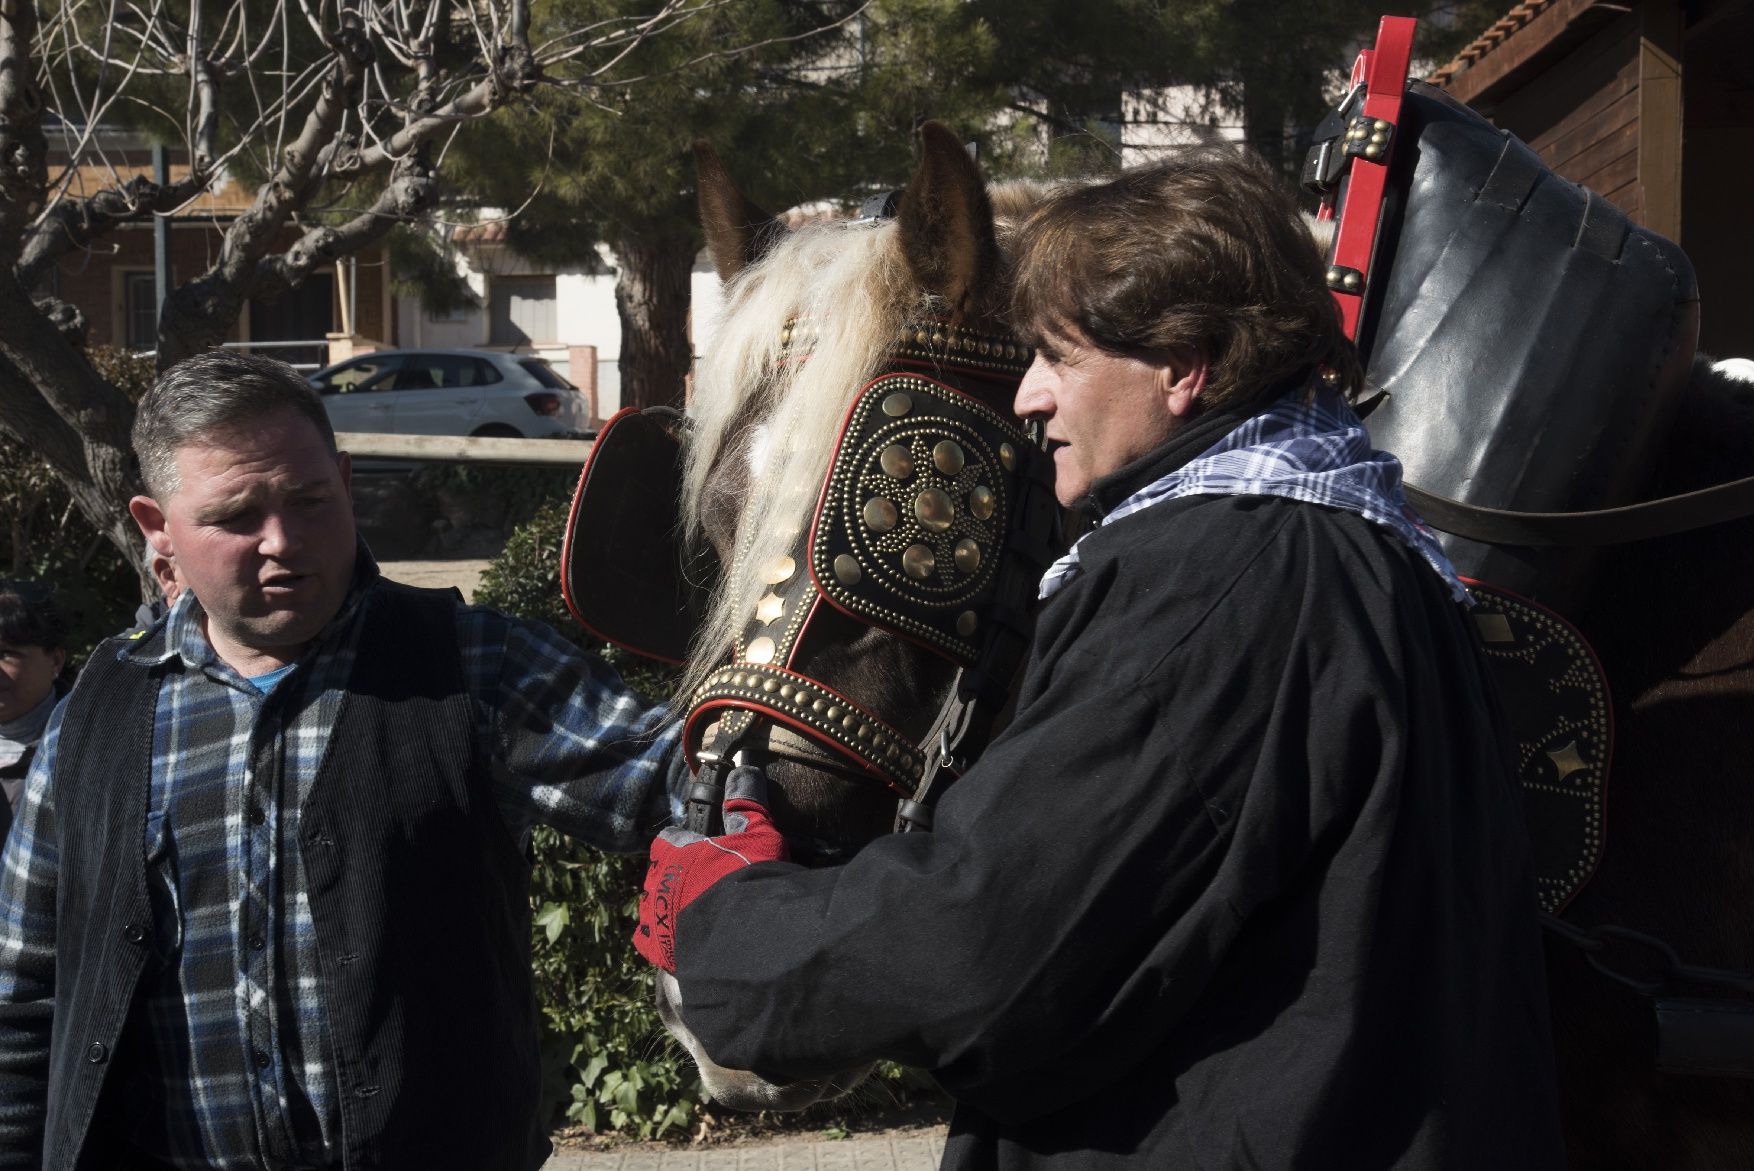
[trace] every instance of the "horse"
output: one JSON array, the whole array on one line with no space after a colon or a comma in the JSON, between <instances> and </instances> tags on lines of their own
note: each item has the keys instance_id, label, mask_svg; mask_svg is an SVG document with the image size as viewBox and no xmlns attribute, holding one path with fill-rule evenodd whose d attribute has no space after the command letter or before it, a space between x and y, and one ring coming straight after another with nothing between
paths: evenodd
<instances>
[{"instance_id":1,"label":"horse","mask_svg":"<svg viewBox=\"0 0 1754 1171\"><path fill-rule=\"evenodd\" d=\"M1684 963L1748 972L1754 969L1754 923L1745 912L1747 892L1754 889L1754 787L1742 782L1754 753L1754 520L1746 519L1605 549L1575 619L1599 657L1613 693L1614 749L1604 848L1596 873L1566 910L1565 919L1584 928L1607 925L1640 931L1670 946ZM1590 953L1550 935L1547 960L1564 1129L1571 1165L1581 1170L1663 1167L1666 1171L1726 1171L1754 1166L1754 1080L1660 1072L1654 1000L1604 976L1589 964ZM1686 492L1754 475L1754 388L1696 362L1651 486L1654 497ZM1624 974L1650 979L1662 958L1630 942L1597 958Z\"/></svg>"},{"instance_id":2,"label":"horse","mask_svg":"<svg viewBox=\"0 0 1754 1171\"><path fill-rule=\"evenodd\" d=\"M830 464L848 397L882 369L890 339L912 318L947 315L1002 335L1005 246L1018 220L1043 193L1035 187L985 189L949 133L926 129L921 163L893 219L789 232L747 202L715 155L701 153L701 204L711 255L728 288L724 319L696 379L685 480L687 522L730 567L694 653L683 695L701 686L772 591L767 568L792 550ZM1686 960L1731 969L1754 969L1754 925L1735 912L1754 866L1754 790L1725 782L1739 762L1754 758L1754 722L1744 718L1754 679L1754 519L1611 548L1599 558L1571 617L1593 645L1612 687L1616 748L1607 844L1593 878L1567 909L1574 923L1625 926L1660 938ZM1565 1136L1573 1167L1710 1169L1754 1166L1754 1082L1658 1073L1651 1000L1600 974L1580 949L1557 935L1549 941L1548 964ZM818 861L832 861L892 827L894 796L830 755L795 752L770 762L775 820ZM834 619L842 637L821 644L802 670L849 693L916 740L929 728L954 672L913 645L850 620ZM1680 402L1651 487L1660 496L1754 474L1754 390L1700 366ZM714 1064L685 1029L674 978L659 975L659 1015L697 1061L710 1096L737 1109L796 1109L852 1086L864 1073L854 1069L820 1082L782 1086ZM971 387L997 410L1009 407L1004 384ZM785 339L801 325L814 339L806 362Z\"/></svg>"},{"instance_id":3,"label":"horse","mask_svg":"<svg viewBox=\"0 0 1754 1171\"><path fill-rule=\"evenodd\" d=\"M989 417L1011 419L1011 399L1030 355L1006 333L1008 248L1023 218L1048 189L1041 183L987 184L955 135L937 123L921 126L919 164L905 188L856 221L808 224L792 231L749 202L708 144L698 144L699 199L709 252L725 287L725 305L710 348L696 374L687 415L688 441L681 485L683 523L690 537L710 544L725 569L696 639L678 694L696 695L729 656L754 614L778 620L787 583L803 573L792 560L826 477L849 401L877 377L904 367L951 386ZM819 605L811 618L815 634L789 664L803 676L854 695L862 711L913 746L926 742L957 683L955 665L907 639ZM781 729L765 745L773 811L802 862L843 858L895 825L898 795L837 754ZM709 1096L736 1109L798 1109L854 1086L867 1072L853 1069L819 1082L780 1085L715 1064L681 1023L677 982L660 972L657 995L660 1018L697 1062ZM999 559L1002 550L965 539L946 553L971 574L966 560ZM931 450L939 471L954 476L977 452L954 444L954 469L942 443ZM1025 458L1016 439L997 446L1007 460ZM980 514L984 501L971 494L967 505ZM737 657L765 661L756 649Z\"/></svg>"}]
</instances>

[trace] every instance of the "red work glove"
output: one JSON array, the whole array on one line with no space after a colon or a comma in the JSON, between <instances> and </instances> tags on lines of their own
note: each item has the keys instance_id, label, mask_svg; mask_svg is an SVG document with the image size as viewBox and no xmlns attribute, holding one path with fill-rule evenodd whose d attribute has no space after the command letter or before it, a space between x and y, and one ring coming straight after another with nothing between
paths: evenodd
<instances>
[{"instance_id":1,"label":"red work glove","mask_svg":"<svg viewBox=\"0 0 1754 1171\"><path fill-rule=\"evenodd\" d=\"M648 961L667 971L675 971L675 923L682 910L710 886L727 875L757 862L789 860L785 839L774 826L766 807L766 777L761 769L746 766L733 769L727 780L723 813L726 835L708 838L678 826L665 829L651 845L651 861L641 897L639 924L634 937L635 947Z\"/></svg>"}]
</instances>

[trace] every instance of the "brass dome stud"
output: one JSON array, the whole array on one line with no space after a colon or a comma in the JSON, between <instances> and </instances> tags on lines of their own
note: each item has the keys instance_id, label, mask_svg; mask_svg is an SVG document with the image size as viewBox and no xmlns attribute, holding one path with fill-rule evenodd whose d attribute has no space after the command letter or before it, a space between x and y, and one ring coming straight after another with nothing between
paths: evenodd
<instances>
[{"instance_id":1,"label":"brass dome stud","mask_svg":"<svg viewBox=\"0 0 1754 1171\"><path fill-rule=\"evenodd\" d=\"M783 583L792 577L796 570L796 562L789 556L782 555L770 563L764 578L764 583L775 585Z\"/></svg>"},{"instance_id":2,"label":"brass dome stud","mask_svg":"<svg viewBox=\"0 0 1754 1171\"><path fill-rule=\"evenodd\" d=\"M913 469L913 456L906 446L894 444L885 448L878 459L884 473L894 479L904 480L910 477Z\"/></svg>"},{"instance_id":3,"label":"brass dome stud","mask_svg":"<svg viewBox=\"0 0 1754 1171\"><path fill-rule=\"evenodd\" d=\"M848 587L857 584L862 577L862 570L856 558L849 554L840 554L835 557L833 564L833 569L836 579Z\"/></svg>"},{"instance_id":4,"label":"brass dome stud","mask_svg":"<svg viewBox=\"0 0 1754 1171\"><path fill-rule=\"evenodd\" d=\"M882 497L875 497L865 503L862 512L862 521L868 529L877 533L884 533L893 529L899 521L899 512L894 502Z\"/></svg>"},{"instance_id":5,"label":"brass dome stud","mask_svg":"<svg viewBox=\"0 0 1754 1171\"><path fill-rule=\"evenodd\" d=\"M934 466L944 475L953 476L959 473L964 467L966 459L963 449L955 442L944 439L935 445L932 452Z\"/></svg>"},{"instance_id":6,"label":"brass dome stud","mask_svg":"<svg viewBox=\"0 0 1754 1171\"><path fill-rule=\"evenodd\" d=\"M964 575L971 575L979 568L981 561L981 549L977 542L969 538L963 538L954 546L953 559L956 569Z\"/></svg>"},{"instance_id":7,"label":"brass dome stud","mask_svg":"<svg viewBox=\"0 0 1754 1171\"><path fill-rule=\"evenodd\" d=\"M922 580L930 577L935 569L935 555L930 547L924 544L915 544L908 547L902 554L902 566L908 576Z\"/></svg>"},{"instance_id":8,"label":"brass dome stud","mask_svg":"<svg viewBox=\"0 0 1754 1171\"><path fill-rule=\"evenodd\" d=\"M916 496L913 503L913 510L916 520L929 531L940 532L949 528L954 521L955 513L954 503L946 492L938 488L927 488Z\"/></svg>"},{"instance_id":9,"label":"brass dome stud","mask_svg":"<svg viewBox=\"0 0 1754 1171\"><path fill-rule=\"evenodd\" d=\"M975 486L970 492L968 501L970 513L978 520L988 520L996 510L996 497L991 488L983 484Z\"/></svg>"},{"instance_id":10,"label":"brass dome stud","mask_svg":"<svg viewBox=\"0 0 1754 1171\"><path fill-rule=\"evenodd\" d=\"M896 418L903 417L911 411L913 403L911 396L905 393L897 392L886 397L881 404L881 409L886 415Z\"/></svg>"},{"instance_id":11,"label":"brass dome stud","mask_svg":"<svg viewBox=\"0 0 1754 1171\"><path fill-rule=\"evenodd\" d=\"M744 659L751 664L767 664L772 662L777 650L774 640L764 635L752 641L747 648Z\"/></svg>"},{"instance_id":12,"label":"brass dome stud","mask_svg":"<svg viewBox=\"0 0 1754 1171\"><path fill-rule=\"evenodd\" d=\"M965 611L956 619L956 630L959 635L966 638L972 636L978 628L978 617L974 611Z\"/></svg>"},{"instance_id":13,"label":"brass dome stud","mask_svg":"<svg viewBox=\"0 0 1754 1171\"><path fill-rule=\"evenodd\" d=\"M1014 447L1009 442L1000 444L999 454L1001 463L1006 471L1014 470L1017 462L1017 453Z\"/></svg>"}]
</instances>

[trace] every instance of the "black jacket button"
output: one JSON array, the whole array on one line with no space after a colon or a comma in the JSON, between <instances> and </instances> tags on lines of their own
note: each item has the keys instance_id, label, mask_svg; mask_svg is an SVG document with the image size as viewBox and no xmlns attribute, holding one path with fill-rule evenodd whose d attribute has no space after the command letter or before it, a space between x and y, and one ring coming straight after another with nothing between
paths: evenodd
<instances>
[{"instance_id":1,"label":"black jacket button","mask_svg":"<svg viewBox=\"0 0 1754 1171\"><path fill-rule=\"evenodd\" d=\"M123 934L126 941L132 944L141 944L145 938L145 931L139 924L129 923L123 928Z\"/></svg>"},{"instance_id":2,"label":"black jacket button","mask_svg":"<svg viewBox=\"0 0 1754 1171\"><path fill-rule=\"evenodd\" d=\"M108 1050L102 1042L92 1042L86 1052L86 1058L89 1063L100 1064L107 1060Z\"/></svg>"}]
</instances>

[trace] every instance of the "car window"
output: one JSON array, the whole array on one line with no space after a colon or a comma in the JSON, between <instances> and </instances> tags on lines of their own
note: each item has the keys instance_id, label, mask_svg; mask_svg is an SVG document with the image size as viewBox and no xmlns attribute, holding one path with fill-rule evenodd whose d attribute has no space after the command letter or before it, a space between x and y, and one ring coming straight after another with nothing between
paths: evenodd
<instances>
[{"instance_id":1,"label":"car window","mask_svg":"<svg viewBox=\"0 0 1754 1171\"><path fill-rule=\"evenodd\" d=\"M405 355L371 355L343 365L324 374L318 375L315 381L322 394L344 394L362 390L386 389L385 385L371 385L381 382L386 374L393 373L402 367Z\"/></svg>"},{"instance_id":2,"label":"car window","mask_svg":"<svg viewBox=\"0 0 1754 1171\"><path fill-rule=\"evenodd\" d=\"M576 389L569 381L560 375L546 362L539 359L527 358L519 360L519 365L542 386L553 389Z\"/></svg>"},{"instance_id":3,"label":"car window","mask_svg":"<svg viewBox=\"0 0 1754 1171\"><path fill-rule=\"evenodd\" d=\"M408 366L397 375L394 384L396 390L448 389L482 385L499 380L498 372L482 360L462 355L432 354L417 354L411 356Z\"/></svg>"}]
</instances>

